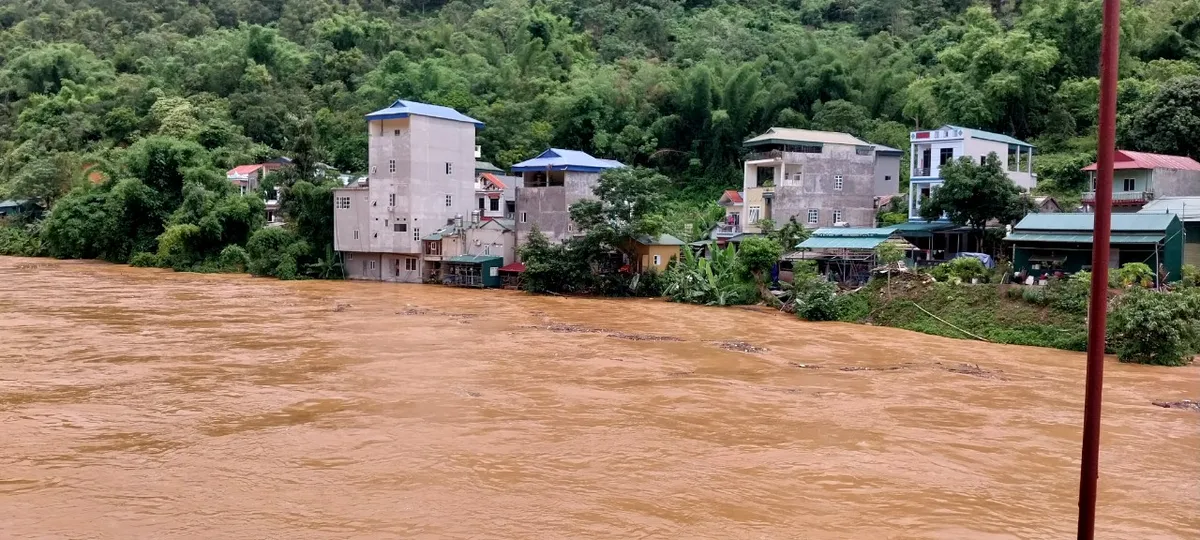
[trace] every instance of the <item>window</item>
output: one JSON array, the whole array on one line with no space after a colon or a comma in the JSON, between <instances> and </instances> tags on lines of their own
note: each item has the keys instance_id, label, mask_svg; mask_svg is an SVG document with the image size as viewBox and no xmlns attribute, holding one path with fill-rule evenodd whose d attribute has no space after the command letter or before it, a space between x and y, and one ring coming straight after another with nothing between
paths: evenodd
<instances>
[{"instance_id":1,"label":"window","mask_svg":"<svg viewBox=\"0 0 1200 540\"><path fill-rule=\"evenodd\" d=\"M872 151L872 147L866 146L856 146L856 155L862 156L866 156L871 155Z\"/></svg>"},{"instance_id":2,"label":"window","mask_svg":"<svg viewBox=\"0 0 1200 540\"><path fill-rule=\"evenodd\" d=\"M416 241L420 241L420 232L419 228L415 227L414 226L413 233L413 240Z\"/></svg>"},{"instance_id":3,"label":"window","mask_svg":"<svg viewBox=\"0 0 1200 540\"><path fill-rule=\"evenodd\" d=\"M377 167L376 166L372 166L370 171L371 175L375 175L377 171Z\"/></svg>"},{"instance_id":4,"label":"window","mask_svg":"<svg viewBox=\"0 0 1200 540\"><path fill-rule=\"evenodd\" d=\"M1136 186L1135 179L1131 178L1127 178L1123 180L1123 191L1134 191Z\"/></svg>"},{"instance_id":5,"label":"window","mask_svg":"<svg viewBox=\"0 0 1200 540\"><path fill-rule=\"evenodd\" d=\"M526 212L522 212L521 215L521 220L520 218L521 223L527 223L527 214Z\"/></svg>"},{"instance_id":6,"label":"window","mask_svg":"<svg viewBox=\"0 0 1200 540\"><path fill-rule=\"evenodd\" d=\"M843 210L833 210L833 219L834 223L839 223L843 222Z\"/></svg>"},{"instance_id":7,"label":"window","mask_svg":"<svg viewBox=\"0 0 1200 540\"><path fill-rule=\"evenodd\" d=\"M654 255L653 258L653 263L656 267L657 266L661 264L661 255Z\"/></svg>"},{"instance_id":8,"label":"window","mask_svg":"<svg viewBox=\"0 0 1200 540\"><path fill-rule=\"evenodd\" d=\"M891 176L886 174L884 178L885 182L890 182L891 178Z\"/></svg>"},{"instance_id":9,"label":"window","mask_svg":"<svg viewBox=\"0 0 1200 540\"><path fill-rule=\"evenodd\" d=\"M483 246L483 254L486 255L490 255L490 245L487 245Z\"/></svg>"},{"instance_id":10,"label":"window","mask_svg":"<svg viewBox=\"0 0 1200 540\"><path fill-rule=\"evenodd\" d=\"M447 175L453 174L452 173L452 163L446 161L445 166L445 170Z\"/></svg>"},{"instance_id":11,"label":"window","mask_svg":"<svg viewBox=\"0 0 1200 540\"><path fill-rule=\"evenodd\" d=\"M374 271L377 267L377 261L373 260L369 260L369 269Z\"/></svg>"},{"instance_id":12,"label":"window","mask_svg":"<svg viewBox=\"0 0 1200 540\"><path fill-rule=\"evenodd\" d=\"M489 270L489 276L492 277L498 277L498 267L494 266L492 266Z\"/></svg>"},{"instance_id":13,"label":"window","mask_svg":"<svg viewBox=\"0 0 1200 540\"><path fill-rule=\"evenodd\" d=\"M395 173L396 171L396 164L394 159L390 160L389 161L389 173Z\"/></svg>"},{"instance_id":14,"label":"window","mask_svg":"<svg viewBox=\"0 0 1200 540\"><path fill-rule=\"evenodd\" d=\"M843 189L844 185L844 177L841 175L834 175L834 189L839 191Z\"/></svg>"},{"instance_id":15,"label":"window","mask_svg":"<svg viewBox=\"0 0 1200 540\"><path fill-rule=\"evenodd\" d=\"M750 206L748 212L748 223L753 224L757 223L760 219L761 215L761 207L757 206Z\"/></svg>"},{"instance_id":16,"label":"window","mask_svg":"<svg viewBox=\"0 0 1200 540\"><path fill-rule=\"evenodd\" d=\"M335 207L339 209L350 209L350 201L351 201L350 197L337 197Z\"/></svg>"},{"instance_id":17,"label":"window","mask_svg":"<svg viewBox=\"0 0 1200 540\"><path fill-rule=\"evenodd\" d=\"M394 232L407 232L407 224L403 223L395 223L393 226Z\"/></svg>"},{"instance_id":18,"label":"window","mask_svg":"<svg viewBox=\"0 0 1200 540\"><path fill-rule=\"evenodd\" d=\"M574 231L574 224L569 222L567 225L567 230L569 233L573 233Z\"/></svg>"},{"instance_id":19,"label":"window","mask_svg":"<svg viewBox=\"0 0 1200 540\"><path fill-rule=\"evenodd\" d=\"M247 191L247 187L245 185L241 185L240 188L240 193L241 195L245 195Z\"/></svg>"},{"instance_id":20,"label":"window","mask_svg":"<svg viewBox=\"0 0 1200 540\"><path fill-rule=\"evenodd\" d=\"M986 165L986 156L980 156L980 166L982 166Z\"/></svg>"},{"instance_id":21,"label":"window","mask_svg":"<svg viewBox=\"0 0 1200 540\"><path fill-rule=\"evenodd\" d=\"M494 212L499 211L499 207L500 201L497 197L490 200L489 210Z\"/></svg>"},{"instance_id":22,"label":"window","mask_svg":"<svg viewBox=\"0 0 1200 540\"><path fill-rule=\"evenodd\" d=\"M396 196L394 193L390 194L389 195L389 206L392 207L396 206Z\"/></svg>"},{"instance_id":23,"label":"window","mask_svg":"<svg viewBox=\"0 0 1200 540\"><path fill-rule=\"evenodd\" d=\"M809 224L817 224L819 216L819 210L815 209L808 209L808 218L807 220Z\"/></svg>"},{"instance_id":24,"label":"window","mask_svg":"<svg viewBox=\"0 0 1200 540\"><path fill-rule=\"evenodd\" d=\"M396 129L395 131L394 129L394 136L399 136L401 135L401 131L400 129Z\"/></svg>"},{"instance_id":25,"label":"window","mask_svg":"<svg viewBox=\"0 0 1200 540\"><path fill-rule=\"evenodd\" d=\"M354 230L353 233L353 239L357 240L358 238L359 240L359 232L358 230Z\"/></svg>"},{"instance_id":26,"label":"window","mask_svg":"<svg viewBox=\"0 0 1200 540\"><path fill-rule=\"evenodd\" d=\"M818 154L822 153L822 145L798 145L796 146L787 147L786 151L791 151L801 153L813 153Z\"/></svg>"},{"instance_id":27,"label":"window","mask_svg":"<svg viewBox=\"0 0 1200 540\"><path fill-rule=\"evenodd\" d=\"M943 148L939 150L939 166L944 165L952 160L954 152L953 148Z\"/></svg>"},{"instance_id":28,"label":"window","mask_svg":"<svg viewBox=\"0 0 1200 540\"><path fill-rule=\"evenodd\" d=\"M448 207L452 206L452 195L446 195L445 198L445 205Z\"/></svg>"},{"instance_id":29,"label":"window","mask_svg":"<svg viewBox=\"0 0 1200 540\"><path fill-rule=\"evenodd\" d=\"M417 271L418 262L416 258L404 258L405 266L405 271Z\"/></svg>"},{"instance_id":30,"label":"window","mask_svg":"<svg viewBox=\"0 0 1200 540\"><path fill-rule=\"evenodd\" d=\"M485 198L479 196L478 201L478 206L479 210L484 210L485 206Z\"/></svg>"}]
</instances>

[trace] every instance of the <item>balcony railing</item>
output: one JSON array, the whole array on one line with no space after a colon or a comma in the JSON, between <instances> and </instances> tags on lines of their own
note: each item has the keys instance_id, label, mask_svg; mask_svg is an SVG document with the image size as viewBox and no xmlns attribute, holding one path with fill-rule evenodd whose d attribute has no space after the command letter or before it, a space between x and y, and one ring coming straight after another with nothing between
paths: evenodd
<instances>
[{"instance_id":1,"label":"balcony railing","mask_svg":"<svg viewBox=\"0 0 1200 540\"><path fill-rule=\"evenodd\" d=\"M716 228L716 235L719 237L725 237L734 236L742 232L741 226L737 224L718 224Z\"/></svg>"},{"instance_id":2,"label":"balcony railing","mask_svg":"<svg viewBox=\"0 0 1200 540\"><path fill-rule=\"evenodd\" d=\"M931 167L914 167L911 176L914 177L927 177L931 176Z\"/></svg>"},{"instance_id":3,"label":"balcony railing","mask_svg":"<svg viewBox=\"0 0 1200 540\"><path fill-rule=\"evenodd\" d=\"M751 161L774 159L782 159L784 156L782 151L778 150L772 150L765 152L757 152L751 153L746 156L746 160Z\"/></svg>"},{"instance_id":4,"label":"balcony railing","mask_svg":"<svg viewBox=\"0 0 1200 540\"><path fill-rule=\"evenodd\" d=\"M1141 204L1153 200L1154 196L1153 191L1120 191L1113 193L1112 198L1113 204L1117 205L1134 204ZM1082 202L1087 203L1094 203L1096 199L1096 191L1089 191L1082 194Z\"/></svg>"}]
</instances>

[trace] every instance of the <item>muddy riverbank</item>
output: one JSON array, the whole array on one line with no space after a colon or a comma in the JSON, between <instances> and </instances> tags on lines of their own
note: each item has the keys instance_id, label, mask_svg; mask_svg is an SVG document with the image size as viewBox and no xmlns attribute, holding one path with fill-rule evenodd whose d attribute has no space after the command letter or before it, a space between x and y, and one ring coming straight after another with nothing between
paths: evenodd
<instances>
[{"instance_id":1,"label":"muddy riverbank","mask_svg":"<svg viewBox=\"0 0 1200 540\"><path fill-rule=\"evenodd\" d=\"M1074 533L1084 358L1080 353L954 340L877 326L803 323L787 315L646 301L537 297L514 292L350 282L290 282L225 275L195 275L76 261L0 258L0 536L7 538L945 538L1066 538ZM1200 412L1153 405L1195 399L1200 367L1162 368L1110 363L1106 367L1099 538L1200 538Z\"/></svg>"}]
</instances>

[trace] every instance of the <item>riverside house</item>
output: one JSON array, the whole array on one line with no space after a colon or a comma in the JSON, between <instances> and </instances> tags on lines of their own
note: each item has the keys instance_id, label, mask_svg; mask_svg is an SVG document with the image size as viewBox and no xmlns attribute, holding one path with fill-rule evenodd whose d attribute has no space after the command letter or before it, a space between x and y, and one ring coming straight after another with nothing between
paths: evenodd
<instances>
[{"instance_id":1,"label":"riverside house","mask_svg":"<svg viewBox=\"0 0 1200 540\"><path fill-rule=\"evenodd\" d=\"M334 191L334 249L343 253L347 278L418 283L434 272L434 261L425 261L422 238L449 225L461 224L475 207L475 136L482 123L451 108L398 99L387 108L366 115L369 151L369 173L365 180Z\"/></svg>"},{"instance_id":2,"label":"riverside house","mask_svg":"<svg viewBox=\"0 0 1200 540\"><path fill-rule=\"evenodd\" d=\"M600 159L581 151L550 148L533 158L513 165L512 172L520 174L522 180L516 191L517 237L519 243L524 243L525 239L535 225L552 242L561 242L572 237L578 231L570 221L569 212L570 205L586 198L591 198L602 172L611 169L625 166L616 160Z\"/></svg>"},{"instance_id":3,"label":"riverside house","mask_svg":"<svg viewBox=\"0 0 1200 540\"><path fill-rule=\"evenodd\" d=\"M966 156L981 164L991 152L996 154L1004 165L1007 175L1017 186L1027 192L1036 186L1036 176L1033 172L1034 145L1009 136L976 129L947 125L935 130L910 132L911 149L910 153L911 165L909 200L909 221L924 221L920 216L921 203L931 196L944 182L940 173L940 166Z\"/></svg>"},{"instance_id":4,"label":"riverside house","mask_svg":"<svg viewBox=\"0 0 1200 540\"><path fill-rule=\"evenodd\" d=\"M1015 225L1004 240L1011 249L1014 271L1038 278L1043 275L1069 274L1092 269L1093 215L1081 213L1035 214L1028 215ZM1163 269L1168 275L1168 281L1179 280L1183 263L1184 243L1183 226L1178 216L1171 213L1139 214L1116 214L1112 215L1109 268L1116 268L1129 263L1144 263L1153 269Z\"/></svg>"},{"instance_id":5,"label":"riverside house","mask_svg":"<svg viewBox=\"0 0 1200 540\"><path fill-rule=\"evenodd\" d=\"M1117 150L1114 157L1114 173L1112 187L1112 209L1113 213L1136 212L1154 199L1164 197L1200 196L1200 163L1190 157ZM1091 212L1095 209L1097 164L1093 163L1083 169L1089 176L1091 189L1083 194L1082 203L1086 211Z\"/></svg>"}]
</instances>

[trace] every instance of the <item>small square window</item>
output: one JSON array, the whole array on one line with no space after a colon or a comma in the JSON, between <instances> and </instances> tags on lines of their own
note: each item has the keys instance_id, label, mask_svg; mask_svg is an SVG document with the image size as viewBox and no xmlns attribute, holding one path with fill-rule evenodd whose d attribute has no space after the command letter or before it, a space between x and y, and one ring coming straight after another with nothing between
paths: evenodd
<instances>
[{"instance_id":1,"label":"small square window","mask_svg":"<svg viewBox=\"0 0 1200 540\"><path fill-rule=\"evenodd\" d=\"M834 190L842 190L844 186L844 177L841 175L834 175Z\"/></svg>"},{"instance_id":2,"label":"small square window","mask_svg":"<svg viewBox=\"0 0 1200 540\"><path fill-rule=\"evenodd\" d=\"M413 258L405 258L405 271L417 271L417 259Z\"/></svg>"},{"instance_id":3,"label":"small square window","mask_svg":"<svg viewBox=\"0 0 1200 540\"><path fill-rule=\"evenodd\" d=\"M394 232L407 232L407 224L403 223L395 223L393 226Z\"/></svg>"},{"instance_id":4,"label":"small square window","mask_svg":"<svg viewBox=\"0 0 1200 540\"><path fill-rule=\"evenodd\" d=\"M447 175L453 174L452 173L452 163L446 161L445 166L445 170Z\"/></svg>"},{"instance_id":5,"label":"small square window","mask_svg":"<svg viewBox=\"0 0 1200 540\"><path fill-rule=\"evenodd\" d=\"M493 212L499 211L500 207L499 205L500 201L497 197L490 200L490 204L489 209Z\"/></svg>"},{"instance_id":6,"label":"small square window","mask_svg":"<svg viewBox=\"0 0 1200 540\"><path fill-rule=\"evenodd\" d=\"M1131 178L1123 179L1123 191L1134 191L1136 186L1135 179Z\"/></svg>"},{"instance_id":7,"label":"small square window","mask_svg":"<svg viewBox=\"0 0 1200 540\"><path fill-rule=\"evenodd\" d=\"M809 224L817 224L819 217L819 210L815 209L808 209L808 218L807 220Z\"/></svg>"},{"instance_id":8,"label":"small square window","mask_svg":"<svg viewBox=\"0 0 1200 540\"><path fill-rule=\"evenodd\" d=\"M889 175L885 175L885 182L887 182L891 180L891 176Z\"/></svg>"},{"instance_id":9,"label":"small square window","mask_svg":"<svg viewBox=\"0 0 1200 540\"><path fill-rule=\"evenodd\" d=\"M390 160L389 161L389 172L391 173L395 173L396 171L396 163L394 159Z\"/></svg>"},{"instance_id":10,"label":"small square window","mask_svg":"<svg viewBox=\"0 0 1200 540\"><path fill-rule=\"evenodd\" d=\"M833 219L835 223L839 223L843 222L843 210L833 210Z\"/></svg>"},{"instance_id":11,"label":"small square window","mask_svg":"<svg viewBox=\"0 0 1200 540\"><path fill-rule=\"evenodd\" d=\"M400 129L396 129L395 131L394 129L394 136L399 136L401 135L401 131Z\"/></svg>"},{"instance_id":12,"label":"small square window","mask_svg":"<svg viewBox=\"0 0 1200 540\"><path fill-rule=\"evenodd\" d=\"M661 256L659 255L654 255L653 258L653 263L656 267L657 266L661 264Z\"/></svg>"},{"instance_id":13,"label":"small square window","mask_svg":"<svg viewBox=\"0 0 1200 540\"><path fill-rule=\"evenodd\" d=\"M447 194L445 198L445 205L448 207L452 206L452 195Z\"/></svg>"}]
</instances>

